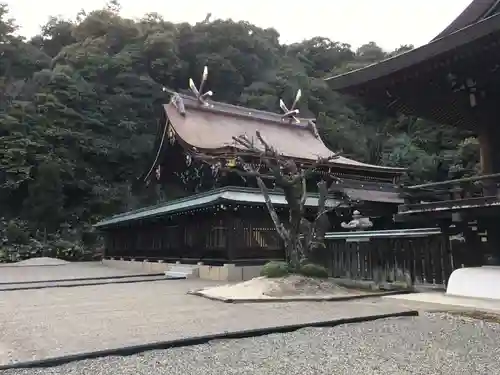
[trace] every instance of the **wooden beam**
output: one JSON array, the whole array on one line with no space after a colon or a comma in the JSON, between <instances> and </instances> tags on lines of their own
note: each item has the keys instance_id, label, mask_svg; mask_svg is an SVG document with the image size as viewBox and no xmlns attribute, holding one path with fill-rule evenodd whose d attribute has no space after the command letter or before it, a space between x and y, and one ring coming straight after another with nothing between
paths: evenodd
<instances>
[{"instance_id":1,"label":"wooden beam","mask_svg":"<svg viewBox=\"0 0 500 375\"><path fill-rule=\"evenodd\" d=\"M500 173L493 173L495 174L482 175L465 178L451 180L429 183L405 187L405 189L413 190L424 189L431 187L435 187L442 186L451 185L468 182L500 178Z\"/></svg>"}]
</instances>

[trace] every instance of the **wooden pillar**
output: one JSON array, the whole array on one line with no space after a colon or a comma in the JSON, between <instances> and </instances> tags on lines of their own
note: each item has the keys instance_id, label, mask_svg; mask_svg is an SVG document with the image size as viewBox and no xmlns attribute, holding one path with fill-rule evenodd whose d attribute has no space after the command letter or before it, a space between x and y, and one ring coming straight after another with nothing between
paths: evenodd
<instances>
[{"instance_id":1,"label":"wooden pillar","mask_svg":"<svg viewBox=\"0 0 500 375\"><path fill-rule=\"evenodd\" d=\"M230 218L227 212L225 212L224 215L223 220L223 224L226 229L226 256L229 262L230 261L232 260L234 256L233 252L234 248L234 238L235 236L234 223Z\"/></svg>"},{"instance_id":2,"label":"wooden pillar","mask_svg":"<svg viewBox=\"0 0 500 375\"><path fill-rule=\"evenodd\" d=\"M239 213L231 210L232 211L225 211L223 220L226 231L226 253L228 261L233 261L237 258L238 246L239 243L243 234L240 230L241 228L239 216Z\"/></svg>"},{"instance_id":3,"label":"wooden pillar","mask_svg":"<svg viewBox=\"0 0 500 375\"><path fill-rule=\"evenodd\" d=\"M500 140L500 130L497 125L489 124L481 127L479 131L479 137L478 137L481 150L481 154L482 172L486 174L491 173L500 173L500 147L498 147Z\"/></svg>"},{"instance_id":4,"label":"wooden pillar","mask_svg":"<svg viewBox=\"0 0 500 375\"><path fill-rule=\"evenodd\" d=\"M484 125L479 127L478 133L478 137L480 149L480 156L481 174L485 175L499 173L500 171L500 147L498 146L500 143L500 131L495 127L491 125ZM484 195L491 196L497 194L496 182L485 180L484 183Z\"/></svg>"},{"instance_id":5,"label":"wooden pillar","mask_svg":"<svg viewBox=\"0 0 500 375\"><path fill-rule=\"evenodd\" d=\"M104 248L103 257L105 257L109 256L114 253L113 244L113 238L114 234L112 231L108 230L103 232L102 231L104 238Z\"/></svg>"},{"instance_id":6,"label":"wooden pillar","mask_svg":"<svg viewBox=\"0 0 500 375\"><path fill-rule=\"evenodd\" d=\"M481 174L489 174L493 173L492 150L493 145L489 137L489 132L487 127L481 127L478 135L478 139L480 148L480 158Z\"/></svg>"},{"instance_id":7,"label":"wooden pillar","mask_svg":"<svg viewBox=\"0 0 500 375\"><path fill-rule=\"evenodd\" d=\"M486 175L500 173L500 130L492 124L480 126L478 133L478 137L480 148L480 152L481 174ZM488 263L498 264L500 260L500 232L497 224L499 217L482 217L478 218L479 229L488 233L483 239L481 246L484 250L486 256L489 260L484 260ZM499 196L499 190L497 181L493 180L485 180L483 183L483 192L484 196Z\"/></svg>"}]
</instances>

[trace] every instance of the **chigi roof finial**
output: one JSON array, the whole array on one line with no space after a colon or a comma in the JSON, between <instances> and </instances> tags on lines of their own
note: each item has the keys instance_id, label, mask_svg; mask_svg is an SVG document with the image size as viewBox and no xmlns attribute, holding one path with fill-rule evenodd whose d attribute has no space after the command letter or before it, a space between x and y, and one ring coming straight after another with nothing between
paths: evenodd
<instances>
[{"instance_id":1,"label":"chigi roof finial","mask_svg":"<svg viewBox=\"0 0 500 375\"><path fill-rule=\"evenodd\" d=\"M203 104L206 104L205 98L213 95L213 91L208 91L204 93L203 94L203 89L205 84L208 77L208 70L207 66L204 66L202 77L199 88L197 88L192 78L189 79L189 86L190 90L194 93L198 101Z\"/></svg>"},{"instance_id":2,"label":"chigi roof finial","mask_svg":"<svg viewBox=\"0 0 500 375\"><path fill-rule=\"evenodd\" d=\"M279 101L280 107L284 113L281 118L290 118L288 119L293 120L297 123L300 123L300 120L295 117L295 116L299 114L299 110L295 108L299 101L302 95L301 89L298 89L293 103L290 109L287 108L282 99L280 99L280 103Z\"/></svg>"}]
</instances>

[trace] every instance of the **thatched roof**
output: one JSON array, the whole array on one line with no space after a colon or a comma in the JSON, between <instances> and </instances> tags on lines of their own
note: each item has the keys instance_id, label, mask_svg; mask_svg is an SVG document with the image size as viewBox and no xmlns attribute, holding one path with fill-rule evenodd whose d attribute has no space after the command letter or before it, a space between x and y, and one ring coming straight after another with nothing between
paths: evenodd
<instances>
[{"instance_id":1,"label":"thatched roof","mask_svg":"<svg viewBox=\"0 0 500 375\"><path fill-rule=\"evenodd\" d=\"M174 100L164 106L167 116L166 120L170 123L178 138L187 147L193 151L208 154L215 154L227 152L230 148L239 148L232 138L245 135L250 139L255 138L256 131L259 131L265 140L285 156L301 161L308 162L315 161L319 158L328 158L335 153L326 146L317 133L315 126L312 120L297 118L298 121L273 113L211 101L204 104L192 97L182 96L184 110L179 110ZM358 169L398 174L404 173L405 169L379 166L360 162L340 156L330 162L331 166L340 166L347 169Z\"/></svg>"}]
</instances>

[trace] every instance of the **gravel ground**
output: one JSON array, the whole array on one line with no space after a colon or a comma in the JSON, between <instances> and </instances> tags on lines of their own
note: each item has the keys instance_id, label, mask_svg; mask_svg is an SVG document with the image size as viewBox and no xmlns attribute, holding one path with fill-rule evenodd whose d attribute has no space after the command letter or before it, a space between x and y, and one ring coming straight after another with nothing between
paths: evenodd
<instances>
[{"instance_id":1,"label":"gravel ground","mask_svg":"<svg viewBox=\"0 0 500 375\"><path fill-rule=\"evenodd\" d=\"M109 357L72 363L57 367L42 369L20 369L3 371L3 375L84 375L146 375L161 374L176 375L265 374L286 375L379 374L389 375L398 374L424 375L454 374L500 374L500 348L498 344L500 337L500 325L446 314L427 314L415 318L399 318L339 326L334 328L305 329L292 333L271 335L254 338L213 342L209 344L161 351L153 351L127 357Z\"/></svg>"},{"instance_id":2,"label":"gravel ground","mask_svg":"<svg viewBox=\"0 0 500 375\"><path fill-rule=\"evenodd\" d=\"M79 280L75 281L70 279L68 280L54 282L48 281L42 281L30 283L20 283L0 284L0 292L5 291L12 291L17 289L26 290L44 288L76 286L84 286L116 284L124 284L141 282L166 281L166 276L140 276L126 275L131 277L100 279L93 279Z\"/></svg>"},{"instance_id":3,"label":"gravel ground","mask_svg":"<svg viewBox=\"0 0 500 375\"><path fill-rule=\"evenodd\" d=\"M63 265L71 263L62 259L45 257L40 257L38 258L33 258L20 261L11 264L11 265L16 266L48 266Z\"/></svg>"},{"instance_id":4,"label":"gravel ground","mask_svg":"<svg viewBox=\"0 0 500 375\"><path fill-rule=\"evenodd\" d=\"M31 266L27 265L23 266L17 266L9 264L0 265L0 284L27 282L40 282L44 281L65 279L69 280L77 278L111 277L115 276L130 275L141 273L142 274L145 272L136 272L108 267L98 262L76 262L60 265ZM32 259L33 262L38 259Z\"/></svg>"},{"instance_id":5,"label":"gravel ground","mask_svg":"<svg viewBox=\"0 0 500 375\"><path fill-rule=\"evenodd\" d=\"M0 292L0 364L55 357L63 355L107 349L223 332L338 319L404 312L412 309L378 298L330 303L310 303L304 302L282 303L228 304L186 294L188 290L197 289L211 284L198 280L166 280L143 283L95 285L69 288L52 288L32 290Z\"/></svg>"}]
</instances>

